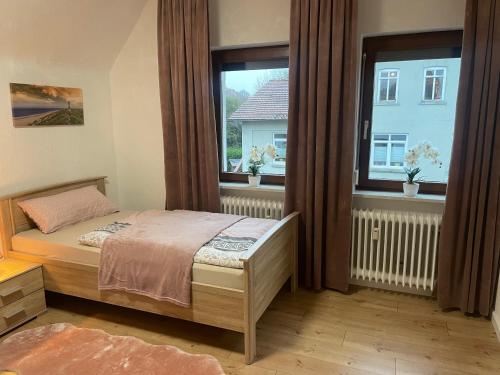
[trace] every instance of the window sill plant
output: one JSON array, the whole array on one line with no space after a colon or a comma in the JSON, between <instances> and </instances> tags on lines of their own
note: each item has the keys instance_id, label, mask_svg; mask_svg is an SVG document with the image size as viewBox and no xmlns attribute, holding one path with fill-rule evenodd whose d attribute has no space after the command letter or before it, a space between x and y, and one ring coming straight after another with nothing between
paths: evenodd
<instances>
[{"instance_id":1,"label":"window sill plant","mask_svg":"<svg viewBox=\"0 0 500 375\"><path fill-rule=\"evenodd\" d=\"M410 197L416 197L418 193L420 185L419 182L423 182L423 177L416 177L422 170L418 165L420 158L423 157L431 161L433 165L439 165L439 169L442 163L438 160L439 154L437 149L432 146L429 142L424 141L411 149L405 154L405 160L407 167L404 168L406 176L406 182L403 183L403 191L405 196Z\"/></svg>"},{"instance_id":2,"label":"window sill plant","mask_svg":"<svg viewBox=\"0 0 500 375\"><path fill-rule=\"evenodd\" d=\"M276 151L274 145L269 145L264 149L253 146L250 151L250 157L248 171L250 173L248 177L249 186L256 187L260 185L261 180L260 169L266 162L266 155L273 160L276 156Z\"/></svg>"},{"instance_id":3,"label":"window sill plant","mask_svg":"<svg viewBox=\"0 0 500 375\"><path fill-rule=\"evenodd\" d=\"M421 172L421 169L418 167L414 168L404 168L407 178L406 182L403 183L403 191L405 196L410 197L416 197L418 193L420 185L417 181L421 181L421 179L420 178L416 179L415 178L417 174Z\"/></svg>"}]
</instances>

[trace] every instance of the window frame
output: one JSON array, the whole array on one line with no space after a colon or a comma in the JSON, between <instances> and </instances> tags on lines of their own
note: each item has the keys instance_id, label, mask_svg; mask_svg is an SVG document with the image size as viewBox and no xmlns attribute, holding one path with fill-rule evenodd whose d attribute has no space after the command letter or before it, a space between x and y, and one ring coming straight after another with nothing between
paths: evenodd
<instances>
[{"instance_id":1,"label":"window frame","mask_svg":"<svg viewBox=\"0 0 500 375\"><path fill-rule=\"evenodd\" d=\"M436 66L432 66L424 68L423 84L422 93L422 101L425 103L443 103L445 100L446 87L447 69L446 67ZM433 85L432 96L434 97L435 92L434 90L435 86L436 78L440 78L442 76L443 80L441 92L441 99L436 99L434 98L430 99L426 99L425 96L426 82L427 78L433 78ZM445 73L441 76L436 76L435 71L441 69ZM427 76L427 72L432 70L434 72L432 76Z\"/></svg>"},{"instance_id":2,"label":"window frame","mask_svg":"<svg viewBox=\"0 0 500 375\"><path fill-rule=\"evenodd\" d=\"M287 142L287 133L284 133L280 131L281 132L273 132L273 139L272 143L274 148L277 149L276 142L282 142L283 139L282 138L276 139L276 135L285 135L285 142ZM286 154L285 157L285 161L278 161L274 160L273 162L273 166L283 168L286 166Z\"/></svg>"},{"instance_id":3,"label":"window frame","mask_svg":"<svg viewBox=\"0 0 500 375\"><path fill-rule=\"evenodd\" d=\"M391 54L391 59L396 59L399 54L402 61L408 57L402 58L405 52L417 50L427 50L435 48L449 48L450 57L461 57L463 30L457 30L409 34L368 37L363 38L363 60L361 76L360 99L360 111L358 133L358 156L357 160L358 176L357 189L366 190L389 191L400 192L402 188L402 181L369 179L372 133L371 129L373 105L377 103L374 91L375 67L377 52L387 52ZM422 182L419 189L421 193L445 195L447 184Z\"/></svg>"},{"instance_id":4,"label":"window frame","mask_svg":"<svg viewBox=\"0 0 500 375\"><path fill-rule=\"evenodd\" d=\"M222 97L221 88L221 73L225 71L224 66L230 64L234 65L260 61L272 63L274 61L284 63L285 59L289 63L289 44L280 44L280 45L261 47L254 47L230 49L212 50L212 77L216 125L218 145L219 167L219 182L248 182L248 173L223 172L221 163L222 155L223 134L222 127L222 105L221 101ZM281 175L261 174L261 184L285 185L285 176Z\"/></svg>"},{"instance_id":5,"label":"window frame","mask_svg":"<svg viewBox=\"0 0 500 375\"><path fill-rule=\"evenodd\" d=\"M393 105L398 103L399 86L400 74L400 70L395 68L386 68L380 70L378 76L377 84L376 97L375 103L381 105ZM382 79L388 81L394 78L386 77L381 76L383 72L397 72L396 82L396 86L395 99L393 100L388 99L380 100L380 88ZM388 82L386 93L386 97L389 98L389 89L390 87Z\"/></svg>"}]
</instances>

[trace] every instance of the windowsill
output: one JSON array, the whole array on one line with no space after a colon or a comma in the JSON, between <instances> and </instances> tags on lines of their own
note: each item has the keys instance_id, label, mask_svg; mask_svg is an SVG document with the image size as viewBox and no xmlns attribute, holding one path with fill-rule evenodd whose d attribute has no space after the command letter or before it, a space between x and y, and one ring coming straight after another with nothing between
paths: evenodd
<instances>
[{"instance_id":1,"label":"windowsill","mask_svg":"<svg viewBox=\"0 0 500 375\"><path fill-rule=\"evenodd\" d=\"M375 166L371 165L369 170L371 171L369 172L377 172L396 173L400 173L398 174L404 173L403 167L401 166L390 167L386 166Z\"/></svg>"},{"instance_id":2,"label":"windowsill","mask_svg":"<svg viewBox=\"0 0 500 375\"><path fill-rule=\"evenodd\" d=\"M221 188L228 190L250 191L269 192L284 192L285 188L284 185L279 185L263 184L256 187L247 185L249 183L231 182L219 182L220 189Z\"/></svg>"},{"instance_id":3,"label":"windowsill","mask_svg":"<svg viewBox=\"0 0 500 375\"><path fill-rule=\"evenodd\" d=\"M419 194L415 197L408 197L404 196L402 192L389 192L379 191L359 190L355 190L352 197L375 199L396 200L408 202L434 203L441 204L445 204L446 195L423 194Z\"/></svg>"},{"instance_id":4,"label":"windowsill","mask_svg":"<svg viewBox=\"0 0 500 375\"><path fill-rule=\"evenodd\" d=\"M373 104L376 106L398 106L400 105L399 101L388 101L384 102L380 101Z\"/></svg>"},{"instance_id":5,"label":"windowsill","mask_svg":"<svg viewBox=\"0 0 500 375\"><path fill-rule=\"evenodd\" d=\"M355 190L353 193L353 197L373 199L380 199L398 201L428 203L444 204L446 198L444 195L424 194L418 194L417 197L407 197L402 194L404 193L364 190ZM282 185L274 185L266 184L255 187L250 186L246 183L230 182L220 182L219 184L220 188L227 190L231 190L255 192L284 192L286 188Z\"/></svg>"},{"instance_id":6,"label":"windowsill","mask_svg":"<svg viewBox=\"0 0 500 375\"><path fill-rule=\"evenodd\" d=\"M445 105L448 103L444 100L439 100L431 101L433 100L425 101L427 100L423 100L418 104L423 105Z\"/></svg>"}]
</instances>

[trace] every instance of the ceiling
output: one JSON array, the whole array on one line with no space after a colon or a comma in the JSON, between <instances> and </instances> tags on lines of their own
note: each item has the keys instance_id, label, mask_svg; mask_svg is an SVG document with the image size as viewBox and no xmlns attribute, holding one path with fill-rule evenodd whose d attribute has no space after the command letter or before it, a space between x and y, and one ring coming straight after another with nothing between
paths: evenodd
<instances>
[{"instance_id":1,"label":"ceiling","mask_svg":"<svg viewBox=\"0 0 500 375\"><path fill-rule=\"evenodd\" d=\"M29 59L35 61L73 66L77 68L93 68L110 69L140 15L145 3L149 0L0 0L0 58L7 58L17 60Z\"/></svg>"}]
</instances>

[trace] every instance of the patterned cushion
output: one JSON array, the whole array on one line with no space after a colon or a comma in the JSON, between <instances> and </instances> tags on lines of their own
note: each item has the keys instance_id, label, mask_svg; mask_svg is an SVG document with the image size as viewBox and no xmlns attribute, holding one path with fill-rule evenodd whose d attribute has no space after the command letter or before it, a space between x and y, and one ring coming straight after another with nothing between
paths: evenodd
<instances>
[{"instance_id":1,"label":"patterned cushion","mask_svg":"<svg viewBox=\"0 0 500 375\"><path fill-rule=\"evenodd\" d=\"M81 235L78 239L79 243L93 247L102 248L104 242L106 238L115 233L126 228L131 224L127 223L115 222L114 223L106 225L95 230L91 232Z\"/></svg>"},{"instance_id":2,"label":"patterned cushion","mask_svg":"<svg viewBox=\"0 0 500 375\"><path fill-rule=\"evenodd\" d=\"M256 238L246 237L233 237L219 235L204 245L195 255L193 262L232 268L243 268L243 262L239 259L245 252L249 251L251 247L257 240Z\"/></svg>"}]
</instances>

